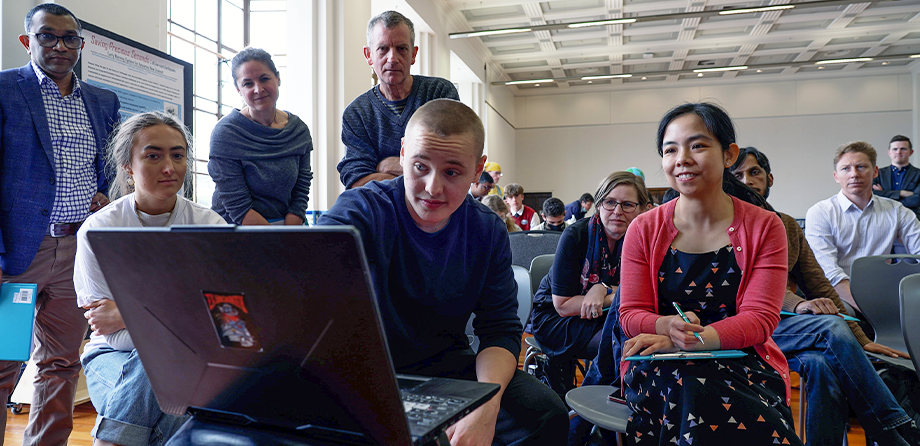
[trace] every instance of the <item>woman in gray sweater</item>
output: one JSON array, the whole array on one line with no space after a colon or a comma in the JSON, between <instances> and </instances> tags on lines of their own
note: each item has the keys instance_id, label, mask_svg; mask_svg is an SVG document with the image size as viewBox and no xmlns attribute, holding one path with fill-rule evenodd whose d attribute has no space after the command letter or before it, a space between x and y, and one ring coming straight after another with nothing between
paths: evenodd
<instances>
[{"instance_id":1,"label":"woman in gray sweater","mask_svg":"<svg viewBox=\"0 0 920 446\"><path fill-rule=\"evenodd\" d=\"M265 224L279 224L300 225L304 223L312 174L310 163L312 141L307 125L293 114L277 109L276 104L279 95L280 75L267 51L255 48L246 48L232 59L231 68L234 83L245 105L242 109L235 109L216 124L211 136L208 170L215 184L212 206L228 223L248 225Z\"/></svg>"}]
</instances>

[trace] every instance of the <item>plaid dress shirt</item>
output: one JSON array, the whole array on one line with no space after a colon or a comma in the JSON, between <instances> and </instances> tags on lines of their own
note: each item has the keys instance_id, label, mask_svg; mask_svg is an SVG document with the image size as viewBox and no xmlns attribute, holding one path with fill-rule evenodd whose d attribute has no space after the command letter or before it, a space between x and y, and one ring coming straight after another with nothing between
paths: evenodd
<instances>
[{"instance_id":1,"label":"plaid dress shirt","mask_svg":"<svg viewBox=\"0 0 920 446\"><path fill-rule=\"evenodd\" d=\"M95 164L97 149L92 127L82 99L82 92L80 80L74 75L73 79L74 85L73 92L67 96L62 96L56 83L32 62L31 64L39 81L41 93L50 131L54 155L56 195L51 214L51 223L63 223L82 222L88 217L91 199L97 191L97 175Z\"/></svg>"}]
</instances>

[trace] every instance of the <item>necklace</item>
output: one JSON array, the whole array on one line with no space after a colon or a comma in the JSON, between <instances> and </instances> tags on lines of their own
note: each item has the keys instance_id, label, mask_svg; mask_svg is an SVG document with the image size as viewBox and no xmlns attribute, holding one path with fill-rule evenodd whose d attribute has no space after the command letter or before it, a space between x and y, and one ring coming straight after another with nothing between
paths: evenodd
<instances>
[{"instance_id":1,"label":"necklace","mask_svg":"<svg viewBox=\"0 0 920 446\"><path fill-rule=\"evenodd\" d=\"M250 107L247 106L245 109L243 114L249 119L253 121L254 122L261 124L261 123L254 119L252 116ZM277 108L274 113L271 122L266 126L270 127L274 124L277 116Z\"/></svg>"},{"instance_id":2,"label":"necklace","mask_svg":"<svg viewBox=\"0 0 920 446\"><path fill-rule=\"evenodd\" d=\"M135 202L135 212L137 216L139 221L143 227L158 226L164 227L168 225L172 213L175 209L175 206L172 211L166 213L166 218L163 224L157 225L149 225L145 223L145 219ZM150 219L156 217L158 217L163 214L156 215L152 215L144 213L147 217L145 218Z\"/></svg>"}]
</instances>

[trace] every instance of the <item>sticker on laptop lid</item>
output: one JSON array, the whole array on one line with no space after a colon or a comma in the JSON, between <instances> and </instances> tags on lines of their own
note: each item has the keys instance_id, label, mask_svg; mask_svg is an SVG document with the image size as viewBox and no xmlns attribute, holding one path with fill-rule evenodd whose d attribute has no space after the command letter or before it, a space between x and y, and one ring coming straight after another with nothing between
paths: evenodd
<instances>
[{"instance_id":1,"label":"sticker on laptop lid","mask_svg":"<svg viewBox=\"0 0 920 446\"><path fill-rule=\"evenodd\" d=\"M202 292L211 315L211 319L222 347L239 348L250 350L261 350L257 334L258 331L254 325L244 297L243 293L204 292Z\"/></svg>"},{"instance_id":2,"label":"sticker on laptop lid","mask_svg":"<svg viewBox=\"0 0 920 446\"><path fill-rule=\"evenodd\" d=\"M32 304L33 298L34 290L30 288L23 288L13 294L13 303Z\"/></svg>"}]
</instances>

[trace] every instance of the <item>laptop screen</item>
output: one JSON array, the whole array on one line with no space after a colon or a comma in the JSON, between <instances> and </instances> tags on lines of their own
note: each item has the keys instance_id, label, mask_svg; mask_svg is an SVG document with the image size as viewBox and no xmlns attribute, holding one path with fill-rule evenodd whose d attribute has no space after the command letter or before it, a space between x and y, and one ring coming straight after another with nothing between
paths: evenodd
<instances>
[{"instance_id":1,"label":"laptop screen","mask_svg":"<svg viewBox=\"0 0 920 446\"><path fill-rule=\"evenodd\" d=\"M183 415L189 407L283 428L356 433L377 444L409 444L410 438L360 239L352 227L177 227L171 228L118 228L89 230L88 238L128 328L163 411Z\"/></svg>"}]
</instances>

